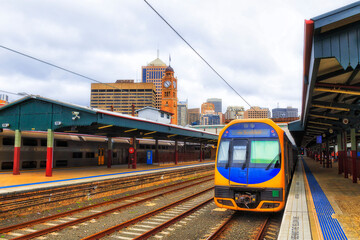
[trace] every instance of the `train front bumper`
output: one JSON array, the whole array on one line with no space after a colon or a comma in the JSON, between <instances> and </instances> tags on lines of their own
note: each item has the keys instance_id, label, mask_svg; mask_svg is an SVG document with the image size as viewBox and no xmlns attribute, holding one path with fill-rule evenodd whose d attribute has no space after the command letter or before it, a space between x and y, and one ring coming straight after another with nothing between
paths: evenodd
<instances>
[{"instance_id":1,"label":"train front bumper","mask_svg":"<svg viewBox=\"0 0 360 240\"><path fill-rule=\"evenodd\" d=\"M284 193L282 188L255 188L232 186L215 186L215 202L217 206L231 209L236 210L255 211L270 212L279 211L283 209L284 205Z\"/></svg>"}]
</instances>

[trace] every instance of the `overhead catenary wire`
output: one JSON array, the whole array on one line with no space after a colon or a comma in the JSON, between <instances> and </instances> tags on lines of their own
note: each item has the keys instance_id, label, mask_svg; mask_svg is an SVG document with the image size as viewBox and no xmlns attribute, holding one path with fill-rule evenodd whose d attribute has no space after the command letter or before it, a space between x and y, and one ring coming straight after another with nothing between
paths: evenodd
<instances>
[{"instance_id":1,"label":"overhead catenary wire","mask_svg":"<svg viewBox=\"0 0 360 240\"><path fill-rule=\"evenodd\" d=\"M223 80L226 84L229 87L246 103L249 107L255 110L245 99L245 98L240 95L222 76L201 56L190 44L189 42L185 40L179 32L160 14L151 4L149 4L147 0L144 0L145 3L162 19L178 36L179 37L195 52L215 74Z\"/></svg>"},{"instance_id":2,"label":"overhead catenary wire","mask_svg":"<svg viewBox=\"0 0 360 240\"><path fill-rule=\"evenodd\" d=\"M75 75L86 79L94 82L106 85L112 88L121 90L121 89L111 85L112 84L105 83L95 79L73 71L46 61L29 55L19 51L13 49L2 45L0 45L0 47L7 50L12 52L26 57L42 63L64 71ZM23 95L21 94L14 94L17 95ZM12 94L14 93L10 93L8 94Z\"/></svg>"}]
</instances>

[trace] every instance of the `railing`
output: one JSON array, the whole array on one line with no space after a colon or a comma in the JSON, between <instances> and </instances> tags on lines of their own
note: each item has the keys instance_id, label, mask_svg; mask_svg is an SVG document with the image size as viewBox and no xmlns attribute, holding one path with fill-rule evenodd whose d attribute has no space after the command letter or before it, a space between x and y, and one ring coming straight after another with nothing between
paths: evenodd
<instances>
[{"instance_id":1,"label":"railing","mask_svg":"<svg viewBox=\"0 0 360 240\"><path fill-rule=\"evenodd\" d=\"M353 183L355 183L357 182L357 178L360 178L360 158L356 156L356 151L352 151L351 154L353 156L347 156L347 153L342 151L339 153L338 159L339 157L339 169L338 173L340 174L344 173L344 177L347 178L351 175Z\"/></svg>"}]
</instances>

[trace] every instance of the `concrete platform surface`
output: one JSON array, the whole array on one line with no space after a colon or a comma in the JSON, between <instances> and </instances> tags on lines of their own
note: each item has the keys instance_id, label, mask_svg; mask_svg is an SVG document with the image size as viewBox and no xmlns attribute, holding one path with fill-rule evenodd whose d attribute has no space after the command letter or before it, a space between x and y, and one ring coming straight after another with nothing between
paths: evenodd
<instances>
[{"instance_id":1,"label":"concrete platform surface","mask_svg":"<svg viewBox=\"0 0 360 240\"><path fill-rule=\"evenodd\" d=\"M20 175L13 175L12 172L0 172L0 194L3 194L15 191L21 191L31 189L37 189L47 187L56 187L69 185L77 183L83 183L108 179L112 179L121 177L125 177L136 174L148 174L161 169L165 171L169 171L176 167L179 168L184 168L196 165L205 165L214 164L214 161L205 161L201 162L195 161L197 162L190 162L180 163L177 165L173 164L155 165L138 164L136 169L128 169L128 165L113 165L110 169L105 166L88 167L53 169L52 177L45 177L45 169L27 170L22 170Z\"/></svg>"},{"instance_id":2,"label":"concrete platform surface","mask_svg":"<svg viewBox=\"0 0 360 240\"><path fill-rule=\"evenodd\" d=\"M333 168L325 168L313 159L308 157L303 157L305 164L321 189L320 191L307 173L306 175L312 194L308 197L312 198L312 203L308 206L310 218L315 218L315 222L311 226L314 238L332 239L360 239L360 185L352 182L350 178L346 179L343 175L339 175L337 163L333 163ZM321 230L320 234L314 233L319 226ZM321 194L321 190L326 197L326 200ZM326 206L326 202L327 200L330 206ZM336 220L340 224L337 226ZM340 233L343 231L345 236Z\"/></svg>"}]
</instances>

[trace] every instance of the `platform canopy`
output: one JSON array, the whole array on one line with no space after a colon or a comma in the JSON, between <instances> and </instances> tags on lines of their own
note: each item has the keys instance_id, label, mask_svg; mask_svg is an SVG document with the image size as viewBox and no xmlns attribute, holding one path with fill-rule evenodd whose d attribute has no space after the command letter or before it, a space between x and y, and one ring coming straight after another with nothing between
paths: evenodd
<instances>
[{"instance_id":1,"label":"platform canopy","mask_svg":"<svg viewBox=\"0 0 360 240\"><path fill-rule=\"evenodd\" d=\"M328 138L342 131L347 131L351 128L355 128L357 132L360 125L360 64L360 1L352 4L305 21L304 67L303 80L302 113L300 120L289 124L289 129L294 137L298 146L310 146L316 142L316 136L320 136Z\"/></svg>"},{"instance_id":2,"label":"platform canopy","mask_svg":"<svg viewBox=\"0 0 360 240\"><path fill-rule=\"evenodd\" d=\"M199 143L216 143L218 138L216 134L209 133L193 129L170 124L165 124L145 119L114 112L91 108L62 102L38 96L31 95L20 99L0 108L0 127L13 130L28 131L46 131L50 128L56 132L64 132L78 134L85 134L98 135L110 137L132 137L150 139L167 140L176 141L174 140Z\"/></svg>"}]
</instances>

